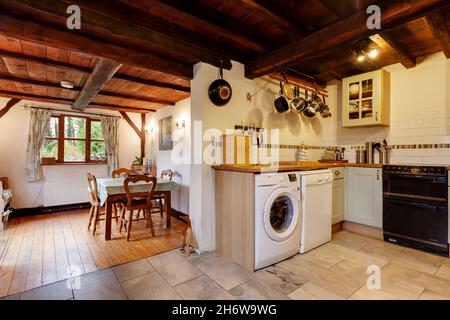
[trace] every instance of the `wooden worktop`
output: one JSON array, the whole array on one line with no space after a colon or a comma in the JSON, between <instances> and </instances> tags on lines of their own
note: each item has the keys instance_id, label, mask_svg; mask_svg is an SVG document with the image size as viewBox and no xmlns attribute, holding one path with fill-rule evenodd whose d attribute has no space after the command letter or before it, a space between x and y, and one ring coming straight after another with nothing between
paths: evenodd
<instances>
[{"instance_id":1,"label":"wooden worktop","mask_svg":"<svg viewBox=\"0 0 450 320\"><path fill-rule=\"evenodd\" d=\"M260 164L256 165L239 165L225 164L213 166L211 167L216 170L229 171L239 172L256 173L275 172L298 171L316 170L321 169L326 169L336 167L354 167L377 168L382 168L382 164L368 164L346 163L339 162L333 163L305 162L280 162L280 165L264 165Z\"/></svg>"}]
</instances>

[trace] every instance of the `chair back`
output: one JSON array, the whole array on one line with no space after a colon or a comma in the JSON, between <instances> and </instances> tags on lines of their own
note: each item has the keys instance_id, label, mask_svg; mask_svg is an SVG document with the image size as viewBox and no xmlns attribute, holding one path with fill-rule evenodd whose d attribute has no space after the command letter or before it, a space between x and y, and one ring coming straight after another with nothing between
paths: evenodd
<instances>
[{"instance_id":1,"label":"chair back","mask_svg":"<svg viewBox=\"0 0 450 320\"><path fill-rule=\"evenodd\" d=\"M152 196L155 189L156 188L157 180L155 177L143 175L139 175L139 176L130 177L125 179L124 182L124 187L127 199L127 206L131 206L134 198L146 198L147 200L147 205L151 206L152 202ZM129 184L131 183L135 183L139 182L142 181L146 182L150 184L150 190L146 192L130 192L130 189Z\"/></svg>"},{"instance_id":2,"label":"chair back","mask_svg":"<svg viewBox=\"0 0 450 320\"><path fill-rule=\"evenodd\" d=\"M95 176L89 173L87 173L87 177L89 185L89 187L91 198L91 204L94 205L98 205L100 202L98 191L97 181Z\"/></svg>"},{"instance_id":3,"label":"chair back","mask_svg":"<svg viewBox=\"0 0 450 320\"><path fill-rule=\"evenodd\" d=\"M112 178L117 178L128 175L131 172L133 172L133 170L125 168L118 168L120 169L113 170L112 173Z\"/></svg>"},{"instance_id":4,"label":"chair back","mask_svg":"<svg viewBox=\"0 0 450 320\"><path fill-rule=\"evenodd\" d=\"M163 179L167 179L171 181L173 177L173 171L170 169L166 169L161 172L161 178Z\"/></svg>"},{"instance_id":5,"label":"chair back","mask_svg":"<svg viewBox=\"0 0 450 320\"><path fill-rule=\"evenodd\" d=\"M154 165L142 165L142 173L148 175L152 176L156 176L156 166Z\"/></svg>"}]
</instances>

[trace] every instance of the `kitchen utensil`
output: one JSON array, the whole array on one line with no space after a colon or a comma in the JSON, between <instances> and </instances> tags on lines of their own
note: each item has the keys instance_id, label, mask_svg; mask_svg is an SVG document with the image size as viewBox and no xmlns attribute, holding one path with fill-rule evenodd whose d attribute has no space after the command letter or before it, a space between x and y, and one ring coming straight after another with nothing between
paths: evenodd
<instances>
[{"instance_id":1,"label":"kitchen utensil","mask_svg":"<svg viewBox=\"0 0 450 320\"><path fill-rule=\"evenodd\" d=\"M289 110L289 104L285 97L283 95L283 89L281 81L280 84L280 97L277 98L274 102L275 109L280 113L283 113Z\"/></svg>"},{"instance_id":2,"label":"kitchen utensil","mask_svg":"<svg viewBox=\"0 0 450 320\"><path fill-rule=\"evenodd\" d=\"M373 143L371 142L366 142L366 163L372 164L374 162L373 147Z\"/></svg>"},{"instance_id":3,"label":"kitchen utensil","mask_svg":"<svg viewBox=\"0 0 450 320\"><path fill-rule=\"evenodd\" d=\"M313 118L316 114L317 112L314 104L314 100L312 96L310 100L307 100L307 105L305 109L303 111L303 115L309 118Z\"/></svg>"},{"instance_id":4,"label":"kitchen utensil","mask_svg":"<svg viewBox=\"0 0 450 320\"><path fill-rule=\"evenodd\" d=\"M294 97L294 90L291 85L290 85L286 79L285 78L285 82L282 86L282 88L283 96L289 100L293 99Z\"/></svg>"},{"instance_id":5,"label":"kitchen utensil","mask_svg":"<svg viewBox=\"0 0 450 320\"><path fill-rule=\"evenodd\" d=\"M232 94L232 89L230 85L227 81L223 79L223 70L224 69L220 68L220 79L218 79L212 82L209 87L208 92L209 97L212 103L216 105L217 106L222 106L226 104L230 101Z\"/></svg>"},{"instance_id":6,"label":"kitchen utensil","mask_svg":"<svg viewBox=\"0 0 450 320\"><path fill-rule=\"evenodd\" d=\"M292 100L290 104L292 109L293 109L298 112L301 112L304 108L306 101L305 99L299 96L299 91L301 90L297 87L294 88L295 96L293 100Z\"/></svg>"}]
</instances>

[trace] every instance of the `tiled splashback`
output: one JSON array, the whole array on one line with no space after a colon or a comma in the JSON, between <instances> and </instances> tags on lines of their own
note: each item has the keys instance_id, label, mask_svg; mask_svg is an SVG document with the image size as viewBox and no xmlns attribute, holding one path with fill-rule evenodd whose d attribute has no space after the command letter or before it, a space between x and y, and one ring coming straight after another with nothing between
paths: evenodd
<instances>
[{"instance_id":1,"label":"tiled splashback","mask_svg":"<svg viewBox=\"0 0 450 320\"><path fill-rule=\"evenodd\" d=\"M447 143L443 144L404 144L390 145L390 162L391 164L446 165L450 165L450 144ZM365 149L365 145L352 145L330 146L307 145L308 151L308 160L313 161L322 159L324 150L331 150L345 148L345 159L351 162L356 162L356 150L361 149ZM266 145L263 147L270 147L279 148L280 159L283 161L290 161L295 159L295 151L299 149L299 145L282 145ZM375 151L375 153L374 159L379 159Z\"/></svg>"}]
</instances>

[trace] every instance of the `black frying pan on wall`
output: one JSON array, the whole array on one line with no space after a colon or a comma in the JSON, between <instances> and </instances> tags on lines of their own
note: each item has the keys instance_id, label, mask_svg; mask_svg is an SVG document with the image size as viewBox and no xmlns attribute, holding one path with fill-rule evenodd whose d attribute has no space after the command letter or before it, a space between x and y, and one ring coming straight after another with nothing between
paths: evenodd
<instances>
[{"instance_id":1,"label":"black frying pan on wall","mask_svg":"<svg viewBox=\"0 0 450 320\"><path fill-rule=\"evenodd\" d=\"M227 81L223 79L223 71L221 67L220 70L220 79L218 79L212 82L209 87L208 92L209 97L212 103L217 106L222 106L226 104L230 101L232 94L232 89L230 85Z\"/></svg>"}]
</instances>

